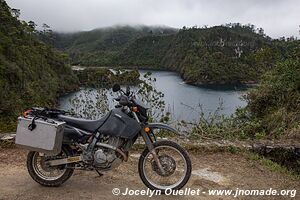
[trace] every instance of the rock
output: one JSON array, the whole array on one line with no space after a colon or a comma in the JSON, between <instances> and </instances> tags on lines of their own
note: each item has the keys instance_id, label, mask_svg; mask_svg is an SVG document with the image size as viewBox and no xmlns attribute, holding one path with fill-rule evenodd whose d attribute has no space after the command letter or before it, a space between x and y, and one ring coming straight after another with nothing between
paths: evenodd
<instances>
[{"instance_id":1,"label":"rock","mask_svg":"<svg viewBox=\"0 0 300 200\"><path fill-rule=\"evenodd\" d=\"M15 133L7 133L5 134L1 134L0 139L1 140L5 141L10 140L14 140L16 135Z\"/></svg>"}]
</instances>

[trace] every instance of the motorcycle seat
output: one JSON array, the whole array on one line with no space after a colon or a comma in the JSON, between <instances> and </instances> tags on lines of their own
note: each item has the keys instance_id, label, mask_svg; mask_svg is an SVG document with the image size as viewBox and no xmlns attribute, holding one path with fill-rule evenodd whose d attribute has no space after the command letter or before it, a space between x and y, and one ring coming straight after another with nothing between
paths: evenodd
<instances>
[{"instance_id":1,"label":"motorcycle seat","mask_svg":"<svg viewBox=\"0 0 300 200\"><path fill-rule=\"evenodd\" d=\"M58 118L63 121L65 122L69 125L79 129L85 130L85 131L94 133L99 127L103 125L106 120L109 116L109 113L103 117L99 119L95 120L90 120L79 118L72 117L64 115L59 115Z\"/></svg>"}]
</instances>

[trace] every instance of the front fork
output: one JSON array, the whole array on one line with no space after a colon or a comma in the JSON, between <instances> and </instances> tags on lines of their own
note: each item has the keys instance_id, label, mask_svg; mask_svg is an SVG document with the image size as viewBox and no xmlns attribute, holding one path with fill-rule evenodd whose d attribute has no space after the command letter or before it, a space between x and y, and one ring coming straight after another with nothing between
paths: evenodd
<instances>
[{"instance_id":1,"label":"front fork","mask_svg":"<svg viewBox=\"0 0 300 200\"><path fill-rule=\"evenodd\" d=\"M145 132L144 127L142 127L141 134L150 153L151 153L158 167L163 174L164 172L164 170L159 159L159 157L156 151L155 150L153 143L149 135ZM136 120L140 123L140 121L136 113L134 112L132 112L133 115Z\"/></svg>"},{"instance_id":2,"label":"front fork","mask_svg":"<svg viewBox=\"0 0 300 200\"><path fill-rule=\"evenodd\" d=\"M163 174L164 172L164 170L159 159L159 157L156 151L155 150L154 146L151 139L150 140L150 136L142 129L141 134L149 151L152 155L158 167Z\"/></svg>"}]
</instances>

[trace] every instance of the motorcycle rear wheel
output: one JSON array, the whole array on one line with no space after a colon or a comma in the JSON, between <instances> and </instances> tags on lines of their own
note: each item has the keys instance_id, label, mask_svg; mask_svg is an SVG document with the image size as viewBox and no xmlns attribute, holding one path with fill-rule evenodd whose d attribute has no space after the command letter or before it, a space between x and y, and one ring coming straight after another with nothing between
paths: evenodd
<instances>
[{"instance_id":1,"label":"motorcycle rear wheel","mask_svg":"<svg viewBox=\"0 0 300 200\"><path fill-rule=\"evenodd\" d=\"M50 187L55 187L59 186L69 179L72 175L74 171L73 166L74 168L74 164L62 165L57 166L53 167L45 166L44 161L45 163L45 158L44 156L40 156L40 152L30 151L27 156L27 168L29 173L33 180L40 184L40 185ZM72 152L71 148L67 146L63 146L61 151L60 156L71 156ZM55 175L54 172L58 172Z\"/></svg>"}]
</instances>

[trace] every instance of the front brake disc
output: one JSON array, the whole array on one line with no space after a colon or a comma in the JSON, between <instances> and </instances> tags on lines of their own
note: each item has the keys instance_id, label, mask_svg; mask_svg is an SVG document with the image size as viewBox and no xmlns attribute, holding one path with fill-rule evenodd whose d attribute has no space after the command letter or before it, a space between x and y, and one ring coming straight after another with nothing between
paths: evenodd
<instances>
[{"instance_id":1,"label":"front brake disc","mask_svg":"<svg viewBox=\"0 0 300 200\"><path fill-rule=\"evenodd\" d=\"M166 155L160 155L159 158L161 164L164 170L164 172L161 171L157 165L153 158L151 162L152 168L152 170L156 172L159 175L165 177L172 175L175 172L176 168L176 163L174 159L170 156Z\"/></svg>"}]
</instances>

